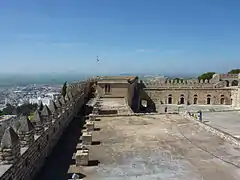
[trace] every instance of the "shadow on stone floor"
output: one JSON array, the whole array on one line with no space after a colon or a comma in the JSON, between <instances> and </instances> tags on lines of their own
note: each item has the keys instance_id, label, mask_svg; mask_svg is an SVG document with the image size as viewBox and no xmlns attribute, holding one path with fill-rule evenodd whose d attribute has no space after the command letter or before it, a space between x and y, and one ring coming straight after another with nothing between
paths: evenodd
<instances>
[{"instance_id":1,"label":"shadow on stone floor","mask_svg":"<svg viewBox=\"0 0 240 180\"><path fill-rule=\"evenodd\" d=\"M81 135L81 131L84 121L82 118L81 120L79 116L73 120L66 129L65 131L60 138L57 144L54 148L51 154L47 159L44 165L41 170L37 173L34 179L35 180L64 180L71 179L72 174L68 173L69 166L75 162L72 158L73 155L76 151L76 147L79 140L78 140ZM85 177L85 175L78 173L81 178Z\"/></svg>"}]
</instances>

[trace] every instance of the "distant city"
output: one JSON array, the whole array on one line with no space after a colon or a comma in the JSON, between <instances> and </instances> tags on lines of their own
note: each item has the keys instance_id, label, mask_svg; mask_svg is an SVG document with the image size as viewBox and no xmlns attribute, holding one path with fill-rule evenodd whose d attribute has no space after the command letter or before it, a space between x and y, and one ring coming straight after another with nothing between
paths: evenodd
<instances>
[{"instance_id":1,"label":"distant city","mask_svg":"<svg viewBox=\"0 0 240 180\"><path fill-rule=\"evenodd\" d=\"M60 93L62 85L66 81L70 83L75 81L82 80L89 77L85 75L71 75L33 75L32 76L28 75L0 75L0 110L4 109L8 104L15 106L20 106L24 104L40 104L41 102L45 105L49 105L50 100L54 100ZM163 77L157 74L149 75L140 74L140 79L157 78ZM124 73L123 75L132 75L132 73ZM187 76L180 76L183 77Z\"/></svg>"}]
</instances>

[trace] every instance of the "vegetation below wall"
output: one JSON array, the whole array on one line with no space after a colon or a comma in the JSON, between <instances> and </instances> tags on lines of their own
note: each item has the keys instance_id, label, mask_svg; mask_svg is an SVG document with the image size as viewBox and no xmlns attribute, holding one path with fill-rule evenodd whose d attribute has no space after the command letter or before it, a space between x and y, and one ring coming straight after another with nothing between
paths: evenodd
<instances>
[{"instance_id":1,"label":"vegetation below wall","mask_svg":"<svg viewBox=\"0 0 240 180\"><path fill-rule=\"evenodd\" d=\"M9 104L8 103L6 108L4 108L1 112L0 110L0 115L16 115L21 114L29 116L30 115L37 109L38 105L36 104L24 104L20 106L13 106Z\"/></svg>"}]
</instances>

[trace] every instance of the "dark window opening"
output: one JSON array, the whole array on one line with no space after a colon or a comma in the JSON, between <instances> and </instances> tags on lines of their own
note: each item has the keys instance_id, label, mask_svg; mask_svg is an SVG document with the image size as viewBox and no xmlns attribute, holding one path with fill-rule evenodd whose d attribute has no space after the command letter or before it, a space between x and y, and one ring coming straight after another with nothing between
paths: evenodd
<instances>
[{"instance_id":1,"label":"dark window opening","mask_svg":"<svg viewBox=\"0 0 240 180\"><path fill-rule=\"evenodd\" d=\"M197 104L197 98L194 98L194 100L193 104Z\"/></svg>"},{"instance_id":2,"label":"dark window opening","mask_svg":"<svg viewBox=\"0 0 240 180\"><path fill-rule=\"evenodd\" d=\"M168 100L168 104L172 104L172 97L169 97Z\"/></svg>"},{"instance_id":3,"label":"dark window opening","mask_svg":"<svg viewBox=\"0 0 240 180\"><path fill-rule=\"evenodd\" d=\"M211 104L211 98L209 96L207 99L207 104Z\"/></svg>"},{"instance_id":4,"label":"dark window opening","mask_svg":"<svg viewBox=\"0 0 240 180\"><path fill-rule=\"evenodd\" d=\"M181 97L180 100L180 104L184 104L184 97Z\"/></svg>"},{"instance_id":5,"label":"dark window opening","mask_svg":"<svg viewBox=\"0 0 240 180\"><path fill-rule=\"evenodd\" d=\"M224 104L225 99L223 98L220 99L220 104Z\"/></svg>"}]
</instances>

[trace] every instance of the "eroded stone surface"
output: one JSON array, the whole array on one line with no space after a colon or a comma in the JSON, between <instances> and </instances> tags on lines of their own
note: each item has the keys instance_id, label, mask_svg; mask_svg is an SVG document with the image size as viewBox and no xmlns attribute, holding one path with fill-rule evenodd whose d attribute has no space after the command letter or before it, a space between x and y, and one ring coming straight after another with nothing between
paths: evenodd
<instances>
[{"instance_id":1,"label":"eroded stone surface","mask_svg":"<svg viewBox=\"0 0 240 180\"><path fill-rule=\"evenodd\" d=\"M81 172L87 177L84 179L109 179L113 180L132 179L168 179L185 180L190 178L196 180L208 179L231 180L240 179L238 168L226 162L231 162L236 165L240 164L239 148L208 132L192 121L187 120L177 115L151 115L139 117L105 117L96 123L102 129L93 133L93 140L102 142L97 146L91 146L89 150L91 160L97 160L101 163L97 166L81 168Z\"/></svg>"}]
</instances>

